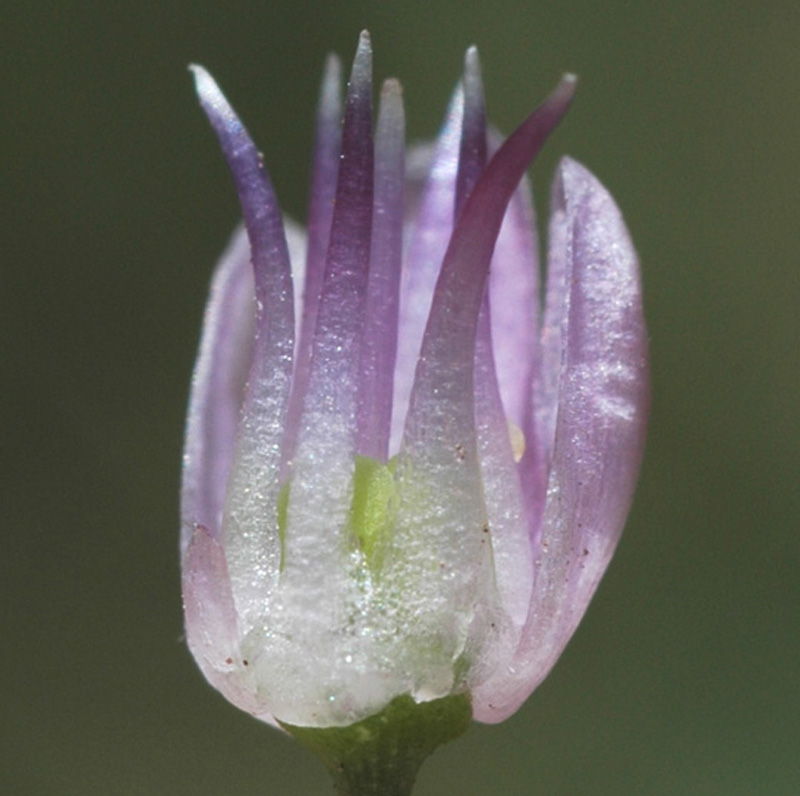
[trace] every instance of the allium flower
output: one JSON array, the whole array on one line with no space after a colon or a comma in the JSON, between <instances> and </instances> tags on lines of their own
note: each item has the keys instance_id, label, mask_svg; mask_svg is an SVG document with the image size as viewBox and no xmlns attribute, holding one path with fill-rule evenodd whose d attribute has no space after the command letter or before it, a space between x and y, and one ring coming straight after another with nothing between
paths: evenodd
<instances>
[{"instance_id":1,"label":"allium flower","mask_svg":"<svg viewBox=\"0 0 800 796\"><path fill-rule=\"evenodd\" d=\"M373 142L370 43L362 34L342 111L338 61L328 61L320 102L307 237L283 220L262 160L243 126L207 72L195 66L196 88L234 175L247 233L236 233L214 276L191 397L184 462L182 560L187 641L203 673L230 701L259 718L302 727L343 727L373 716L401 697L421 704L453 695L467 696L475 719L494 723L512 715L551 669L582 617L614 550L629 508L642 452L648 396L646 339L636 256L619 211L603 186L575 160L562 160L552 190L546 289L540 312L536 227L525 171L572 101L575 80L571 76L506 140L487 130L478 58L473 48L436 147L411 150L405 176L403 104L398 82L384 83Z\"/></svg>"}]
</instances>

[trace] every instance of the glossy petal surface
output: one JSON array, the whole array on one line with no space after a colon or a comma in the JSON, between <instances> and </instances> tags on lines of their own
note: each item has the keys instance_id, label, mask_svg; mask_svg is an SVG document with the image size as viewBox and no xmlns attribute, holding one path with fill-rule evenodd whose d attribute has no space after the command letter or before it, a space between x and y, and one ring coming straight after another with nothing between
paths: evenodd
<instances>
[{"instance_id":1,"label":"glossy petal surface","mask_svg":"<svg viewBox=\"0 0 800 796\"><path fill-rule=\"evenodd\" d=\"M561 355L559 368L556 431L541 535L536 556L536 574L528 621L521 644L510 666L474 692L477 718L497 722L512 713L549 672L580 621L617 544L630 504L641 459L649 399L647 369L647 341L642 310L638 260L618 209L604 187L582 166L566 158L561 164L554 194L558 201L554 223L561 227L554 239L559 247L554 254L562 265Z\"/></svg>"}]
</instances>

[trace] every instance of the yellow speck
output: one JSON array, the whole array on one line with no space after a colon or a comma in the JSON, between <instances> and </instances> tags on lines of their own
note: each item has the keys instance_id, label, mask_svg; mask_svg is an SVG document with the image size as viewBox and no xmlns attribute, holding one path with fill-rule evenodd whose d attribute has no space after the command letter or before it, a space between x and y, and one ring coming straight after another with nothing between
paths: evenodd
<instances>
[{"instance_id":1,"label":"yellow speck","mask_svg":"<svg viewBox=\"0 0 800 796\"><path fill-rule=\"evenodd\" d=\"M519 462L524 454L526 445L526 442L524 434L520 427L508 419L507 422L512 450L512 452L515 462Z\"/></svg>"}]
</instances>

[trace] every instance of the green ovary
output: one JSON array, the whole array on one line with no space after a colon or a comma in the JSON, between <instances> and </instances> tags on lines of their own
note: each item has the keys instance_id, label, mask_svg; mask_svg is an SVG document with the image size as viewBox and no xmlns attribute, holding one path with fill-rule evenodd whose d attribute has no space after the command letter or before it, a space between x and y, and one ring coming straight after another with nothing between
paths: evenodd
<instances>
[{"instance_id":1,"label":"green ovary","mask_svg":"<svg viewBox=\"0 0 800 796\"><path fill-rule=\"evenodd\" d=\"M394 473L394 464L391 460L387 465L365 456L356 456L352 499L349 518L352 532L366 559L367 565L374 574L380 571L387 542L392 531L397 494Z\"/></svg>"}]
</instances>

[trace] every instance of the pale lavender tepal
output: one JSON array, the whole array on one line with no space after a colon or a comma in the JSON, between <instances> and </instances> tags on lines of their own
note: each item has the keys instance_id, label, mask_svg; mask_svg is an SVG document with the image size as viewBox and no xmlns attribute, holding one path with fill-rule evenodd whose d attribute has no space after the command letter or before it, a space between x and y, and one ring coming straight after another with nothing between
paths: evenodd
<instances>
[{"instance_id":1,"label":"pale lavender tepal","mask_svg":"<svg viewBox=\"0 0 800 796\"><path fill-rule=\"evenodd\" d=\"M457 693L469 693L475 719L493 723L511 715L548 673L574 632L613 553L629 508L642 454L648 402L647 343L637 258L615 201L593 175L574 160L562 159L552 188L545 295L540 301L536 225L525 171L572 101L575 81L570 75L507 140L487 131L477 53L471 49L438 143L405 152L402 94L396 80L384 83L373 141L370 42L361 37L342 109L339 61L328 61L320 102L307 233L283 219L260 154L209 74L194 67L198 93L232 170L247 230L235 234L215 273L191 395L184 463L182 517L183 593L189 646L207 679L232 702L261 719L309 727L344 726L376 713L401 694L422 702Z\"/></svg>"}]
</instances>

